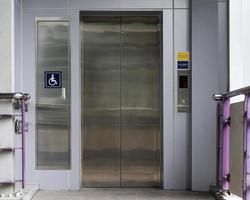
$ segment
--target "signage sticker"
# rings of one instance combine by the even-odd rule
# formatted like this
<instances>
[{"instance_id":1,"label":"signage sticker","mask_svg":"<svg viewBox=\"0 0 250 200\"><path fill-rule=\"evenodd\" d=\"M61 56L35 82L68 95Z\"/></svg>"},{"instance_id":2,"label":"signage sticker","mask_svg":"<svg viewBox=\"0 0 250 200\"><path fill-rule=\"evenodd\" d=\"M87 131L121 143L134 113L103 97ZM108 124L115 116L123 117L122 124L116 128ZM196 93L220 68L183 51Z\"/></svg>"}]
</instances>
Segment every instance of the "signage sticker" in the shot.
<instances>
[{"instance_id":1,"label":"signage sticker","mask_svg":"<svg viewBox=\"0 0 250 200\"><path fill-rule=\"evenodd\" d=\"M44 87L47 88L61 88L62 86L62 72L60 71L45 71L44 74Z\"/></svg>"},{"instance_id":2,"label":"signage sticker","mask_svg":"<svg viewBox=\"0 0 250 200\"><path fill-rule=\"evenodd\" d=\"M178 52L177 55L177 61L189 61L189 52Z\"/></svg>"},{"instance_id":3,"label":"signage sticker","mask_svg":"<svg viewBox=\"0 0 250 200\"><path fill-rule=\"evenodd\" d=\"M177 61L177 68L180 69L189 69L189 61Z\"/></svg>"},{"instance_id":4,"label":"signage sticker","mask_svg":"<svg viewBox=\"0 0 250 200\"><path fill-rule=\"evenodd\" d=\"M178 52L177 55L177 69L184 70L188 70L189 68L189 52Z\"/></svg>"}]
</instances>

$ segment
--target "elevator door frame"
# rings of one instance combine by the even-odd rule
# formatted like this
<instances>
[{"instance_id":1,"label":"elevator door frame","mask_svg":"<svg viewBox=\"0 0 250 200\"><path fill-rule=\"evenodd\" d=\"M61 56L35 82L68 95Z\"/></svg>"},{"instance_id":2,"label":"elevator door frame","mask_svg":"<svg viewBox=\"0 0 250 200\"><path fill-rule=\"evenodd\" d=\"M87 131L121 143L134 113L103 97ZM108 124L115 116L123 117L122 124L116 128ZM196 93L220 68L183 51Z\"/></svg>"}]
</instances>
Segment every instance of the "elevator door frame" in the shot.
<instances>
[{"instance_id":1,"label":"elevator door frame","mask_svg":"<svg viewBox=\"0 0 250 200\"><path fill-rule=\"evenodd\" d=\"M80 31L80 44L81 42L80 49L80 68L81 86L82 86L84 81L82 77L84 77L82 75L84 67L82 62L83 56L83 47L82 43L83 39L81 35L81 31L82 27L81 18L90 16L97 17L102 17L100 16L106 17L110 16L125 17L131 17L142 16L140 17L154 16L158 18L157 28L158 32L158 40L159 44L158 61L159 69L158 73L159 81L159 98L160 104L159 102L160 116L160 128L159 135L158 135L160 139L158 156L159 158L159 174L160 172L159 179L159 183L158 187L163 189L163 72L163 22L162 24L163 12L161 11L148 11L142 10L144 11L80 11L79 19ZM83 129L83 125L82 121L84 117L81 113L81 146L80 151L81 151L80 156L80 177L81 175L80 182L81 188L84 188L83 184L83 174L82 169L83 161L82 157L83 151L83 147L82 138L84 133ZM83 112L83 98L81 98L81 112L82 114ZM82 89L81 87L80 94L82 94Z\"/></svg>"}]
</instances>

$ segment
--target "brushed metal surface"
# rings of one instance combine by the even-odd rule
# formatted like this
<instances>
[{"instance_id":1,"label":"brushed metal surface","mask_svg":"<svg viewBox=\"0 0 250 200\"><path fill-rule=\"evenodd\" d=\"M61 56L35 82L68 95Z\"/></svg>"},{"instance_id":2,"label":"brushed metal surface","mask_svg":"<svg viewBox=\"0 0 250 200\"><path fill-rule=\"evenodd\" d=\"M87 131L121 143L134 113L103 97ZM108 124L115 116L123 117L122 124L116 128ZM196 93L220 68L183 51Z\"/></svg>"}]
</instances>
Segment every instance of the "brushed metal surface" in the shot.
<instances>
[{"instance_id":1,"label":"brushed metal surface","mask_svg":"<svg viewBox=\"0 0 250 200\"><path fill-rule=\"evenodd\" d=\"M159 105L158 71L157 66L158 59L157 50L158 46L157 35L157 17L153 16L121 17L121 93L121 187L153 187L159 185L158 168L158 161L159 132L160 128Z\"/></svg>"},{"instance_id":2,"label":"brushed metal surface","mask_svg":"<svg viewBox=\"0 0 250 200\"><path fill-rule=\"evenodd\" d=\"M36 88L37 92L36 101L36 126L37 130L36 141L36 164L39 169L65 169L70 167L70 113L69 115L70 107L70 86L69 63L69 24L65 21L37 21L37 84ZM67 95L68 99L62 99L62 93L61 88L53 89L48 89L44 88L44 71L61 71L63 76L62 81L62 87L66 88Z\"/></svg>"},{"instance_id":3,"label":"brushed metal surface","mask_svg":"<svg viewBox=\"0 0 250 200\"><path fill-rule=\"evenodd\" d=\"M242 198L242 190L243 170L243 124L242 122L244 114L244 103L240 102L238 103L231 104L231 110L230 108L231 116L231 122L230 145L230 192Z\"/></svg>"},{"instance_id":4,"label":"brushed metal surface","mask_svg":"<svg viewBox=\"0 0 250 200\"><path fill-rule=\"evenodd\" d=\"M83 148L82 157L82 185L85 187L119 187L120 183L120 17L85 17L82 22L82 30L81 34L83 43L82 55L83 71L82 93L83 105L83 139L82 144Z\"/></svg>"},{"instance_id":5,"label":"brushed metal surface","mask_svg":"<svg viewBox=\"0 0 250 200\"><path fill-rule=\"evenodd\" d=\"M109 16L101 14L102 16L81 16L82 76L82 127L83 131L82 136L82 187L156 187L160 185L160 115L159 104L160 100L159 57L160 41L159 43L158 17L154 16Z\"/></svg>"}]
</instances>

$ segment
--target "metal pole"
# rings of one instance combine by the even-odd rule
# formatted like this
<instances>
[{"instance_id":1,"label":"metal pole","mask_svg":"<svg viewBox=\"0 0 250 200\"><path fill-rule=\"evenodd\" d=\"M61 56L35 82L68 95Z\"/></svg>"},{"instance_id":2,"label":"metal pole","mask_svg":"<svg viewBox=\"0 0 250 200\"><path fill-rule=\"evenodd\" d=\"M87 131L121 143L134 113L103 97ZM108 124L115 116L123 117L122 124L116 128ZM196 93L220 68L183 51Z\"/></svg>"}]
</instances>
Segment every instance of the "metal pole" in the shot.
<instances>
[{"instance_id":1,"label":"metal pole","mask_svg":"<svg viewBox=\"0 0 250 200\"><path fill-rule=\"evenodd\" d=\"M243 200L250 200L250 159L250 118L250 96L249 94L245 96L244 109L244 124L243 143L243 184Z\"/></svg>"},{"instance_id":2,"label":"metal pole","mask_svg":"<svg viewBox=\"0 0 250 200\"><path fill-rule=\"evenodd\" d=\"M230 178L229 171L229 150L230 143L229 145L230 139L230 103L230 99L224 99L223 104L223 125L224 123L223 130L223 160L222 179L222 189L225 191L229 191L229 182Z\"/></svg>"},{"instance_id":3,"label":"metal pole","mask_svg":"<svg viewBox=\"0 0 250 200\"><path fill-rule=\"evenodd\" d=\"M20 100L21 108L21 115L22 119L21 123L22 123L21 129L22 135L22 187L24 190L25 184L25 100L23 99Z\"/></svg>"},{"instance_id":4,"label":"metal pole","mask_svg":"<svg viewBox=\"0 0 250 200\"><path fill-rule=\"evenodd\" d=\"M222 188L222 175L223 159L222 161L223 155L223 138L221 122L222 112L222 106L221 101L217 101L217 186L218 188Z\"/></svg>"}]
</instances>

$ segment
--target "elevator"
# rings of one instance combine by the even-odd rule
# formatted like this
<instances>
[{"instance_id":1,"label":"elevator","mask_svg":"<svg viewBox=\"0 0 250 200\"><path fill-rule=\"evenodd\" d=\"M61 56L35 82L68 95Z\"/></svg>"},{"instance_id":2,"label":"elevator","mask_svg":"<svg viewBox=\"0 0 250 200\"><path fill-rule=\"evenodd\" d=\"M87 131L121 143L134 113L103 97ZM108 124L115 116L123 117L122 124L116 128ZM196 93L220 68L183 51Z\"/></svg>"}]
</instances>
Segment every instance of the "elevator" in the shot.
<instances>
[{"instance_id":1,"label":"elevator","mask_svg":"<svg viewBox=\"0 0 250 200\"><path fill-rule=\"evenodd\" d=\"M161 186L162 138L161 129L161 81L162 60L161 43L161 12L81 12L80 17L81 59L81 85L82 131L81 142L82 146L81 159L81 176L82 187L157 187Z\"/></svg>"}]
</instances>

